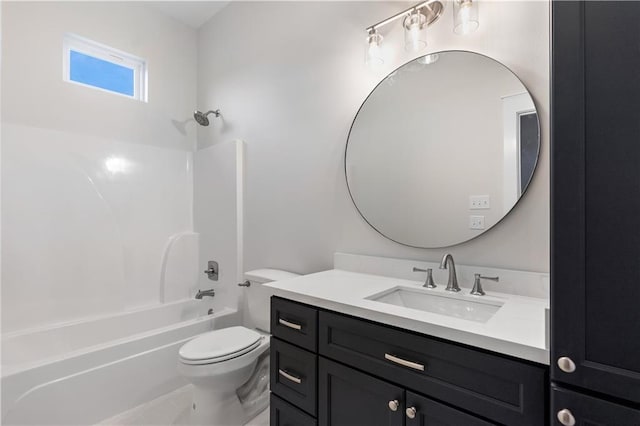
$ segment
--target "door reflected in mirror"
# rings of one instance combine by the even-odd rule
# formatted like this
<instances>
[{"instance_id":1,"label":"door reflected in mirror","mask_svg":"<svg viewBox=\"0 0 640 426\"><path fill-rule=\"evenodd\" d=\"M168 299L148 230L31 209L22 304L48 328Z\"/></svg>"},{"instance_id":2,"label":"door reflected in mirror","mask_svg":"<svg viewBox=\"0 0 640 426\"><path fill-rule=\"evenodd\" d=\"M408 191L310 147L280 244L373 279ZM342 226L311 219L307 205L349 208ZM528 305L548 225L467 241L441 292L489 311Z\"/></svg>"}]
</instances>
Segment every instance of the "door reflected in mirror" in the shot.
<instances>
[{"instance_id":1,"label":"door reflected in mirror","mask_svg":"<svg viewBox=\"0 0 640 426\"><path fill-rule=\"evenodd\" d=\"M447 51L428 55L405 64L385 78L369 95L355 117L348 139L345 157L345 172L350 194L359 212L370 225L387 238L409 246L428 248L445 247L465 242L487 231L511 211L526 190L534 173L540 149L539 121L534 102L523 84L507 67L489 57L466 51Z\"/></svg>"}]
</instances>

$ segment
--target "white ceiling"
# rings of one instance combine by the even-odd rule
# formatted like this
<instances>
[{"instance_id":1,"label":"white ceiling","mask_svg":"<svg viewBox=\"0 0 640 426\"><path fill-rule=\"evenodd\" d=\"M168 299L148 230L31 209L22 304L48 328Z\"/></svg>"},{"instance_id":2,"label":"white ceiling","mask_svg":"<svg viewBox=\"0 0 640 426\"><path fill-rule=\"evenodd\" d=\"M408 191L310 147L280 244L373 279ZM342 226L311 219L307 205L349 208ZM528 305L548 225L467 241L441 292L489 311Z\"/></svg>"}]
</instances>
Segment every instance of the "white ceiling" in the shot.
<instances>
[{"instance_id":1,"label":"white ceiling","mask_svg":"<svg viewBox=\"0 0 640 426\"><path fill-rule=\"evenodd\" d=\"M223 8L231 2L229 1L155 1L147 4L169 16L184 23L192 28L197 29Z\"/></svg>"}]
</instances>

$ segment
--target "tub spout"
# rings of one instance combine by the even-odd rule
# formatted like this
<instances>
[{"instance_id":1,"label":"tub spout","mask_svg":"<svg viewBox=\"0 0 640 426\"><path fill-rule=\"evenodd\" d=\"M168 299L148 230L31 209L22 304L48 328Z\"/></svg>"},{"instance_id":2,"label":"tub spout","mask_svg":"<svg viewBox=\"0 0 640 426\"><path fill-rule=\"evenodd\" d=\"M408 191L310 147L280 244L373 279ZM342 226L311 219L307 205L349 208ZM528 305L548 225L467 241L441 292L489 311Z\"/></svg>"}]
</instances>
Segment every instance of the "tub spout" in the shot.
<instances>
[{"instance_id":1,"label":"tub spout","mask_svg":"<svg viewBox=\"0 0 640 426\"><path fill-rule=\"evenodd\" d=\"M203 297L214 297L215 293L215 290L213 289L209 289L204 291L200 290L199 289L195 297L197 299L203 299Z\"/></svg>"}]
</instances>

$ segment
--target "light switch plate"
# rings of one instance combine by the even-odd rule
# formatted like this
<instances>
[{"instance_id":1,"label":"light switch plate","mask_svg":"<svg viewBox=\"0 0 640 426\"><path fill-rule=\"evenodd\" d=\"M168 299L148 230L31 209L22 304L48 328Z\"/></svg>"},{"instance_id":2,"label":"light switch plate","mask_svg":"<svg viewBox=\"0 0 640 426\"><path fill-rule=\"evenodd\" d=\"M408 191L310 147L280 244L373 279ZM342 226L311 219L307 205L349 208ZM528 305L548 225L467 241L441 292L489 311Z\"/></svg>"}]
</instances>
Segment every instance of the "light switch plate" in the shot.
<instances>
[{"instance_id":1,"label":"light switch plate","mask_svg":"<svg viewBox=\"0 0 640 426\"><path fill-rule=\"evenodd\" d=\"M477 215L473 215L469 216L469 228L475 230L481 230L485 229L485 225L484 222L485 216Z\"/></svg>"},{"instance_id":2,"label":"light switch plate","mask_svg":"<svg viewBox=\"0 0 640 426\"><path fill-rule=\"evenodd\" d=\"M486 209L490 209L490 195L473 195L469 197L469 209L472 210Z\"/></svg>"}]
</instances>

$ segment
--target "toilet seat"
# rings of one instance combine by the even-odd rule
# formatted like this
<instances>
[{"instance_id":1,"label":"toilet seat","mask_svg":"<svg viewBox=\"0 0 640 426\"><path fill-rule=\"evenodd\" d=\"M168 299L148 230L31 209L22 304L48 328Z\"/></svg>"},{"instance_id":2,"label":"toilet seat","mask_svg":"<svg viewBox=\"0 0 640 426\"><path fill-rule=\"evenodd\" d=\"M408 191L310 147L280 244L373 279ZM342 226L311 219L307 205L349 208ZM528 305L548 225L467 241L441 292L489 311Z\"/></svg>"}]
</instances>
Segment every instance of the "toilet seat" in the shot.
<instances>
[{"instance_id":1,"label":"toilet seat","mask_svg":"<svg viewBox=\"0 0 640 426\"><path fill-rule=\"evenodd\" d=\"M179 351L180 361L185 364L194 365L213 364L223 362L251 352L259 346L264 337L255 331L241 326L236 326L208 332L192 340L181 347Z\"/></svg>"}]
</instances>

